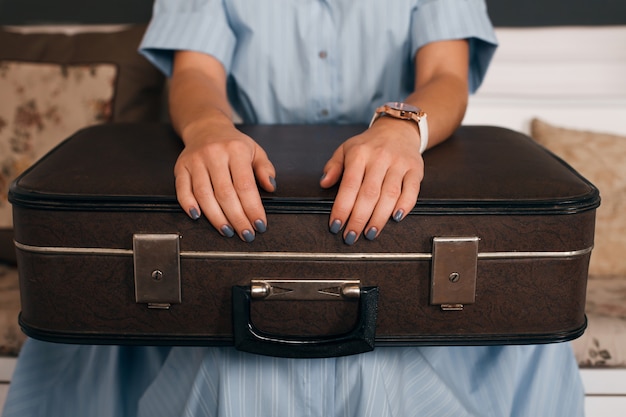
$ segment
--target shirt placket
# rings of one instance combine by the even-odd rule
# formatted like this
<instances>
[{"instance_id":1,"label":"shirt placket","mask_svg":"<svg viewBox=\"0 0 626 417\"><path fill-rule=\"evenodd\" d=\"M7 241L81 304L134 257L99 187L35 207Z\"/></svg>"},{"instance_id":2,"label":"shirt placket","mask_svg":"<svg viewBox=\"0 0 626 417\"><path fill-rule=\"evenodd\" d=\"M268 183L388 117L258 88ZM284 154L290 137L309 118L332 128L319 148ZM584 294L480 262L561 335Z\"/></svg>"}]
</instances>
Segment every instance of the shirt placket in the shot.
<instances>
[{"instance_id":1,"label":"shirt placket","mask_svg":"<svg viewBox=\"0 0 626 417\"><path fill-rule=\"evenodd\" d=\"M313 118L321 123L331 121L337 108L334 96L337 90L337 71L338 53L336 33L332 12L332 7L326 0L320 0L319 5L320 9L320 22L317 32L316 30L317 38L313 45L315 49L311 49L312 69L312 75L311 79L314 80L311 91L315 105Z\"/></svg>"}]
</instances>

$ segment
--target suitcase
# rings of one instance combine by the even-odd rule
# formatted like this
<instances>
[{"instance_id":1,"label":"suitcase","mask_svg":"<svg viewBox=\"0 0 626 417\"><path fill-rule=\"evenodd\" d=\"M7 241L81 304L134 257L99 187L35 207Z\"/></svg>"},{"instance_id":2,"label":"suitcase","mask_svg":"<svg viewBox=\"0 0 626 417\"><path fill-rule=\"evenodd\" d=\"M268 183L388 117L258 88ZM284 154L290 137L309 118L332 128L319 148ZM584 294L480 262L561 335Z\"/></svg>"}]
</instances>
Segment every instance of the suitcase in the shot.
<instances>
[{"instance_id":1,"label":"suitcase","mask_svg":"<svg viewBox=\"0 0 626 417\"><path fill-rule=\"evenodd\" d=\"M204 218L193 221L181 210L175 197L173 166L183 145L170 126L158 124L110 124L83 129L58 146L13 182L10 189L21 287L21 327L32 338L64 343L170 345L233 345L246 352L283 357L330 357L366 352L377 346L523 344L562 342L581 336L587 323L584 311L588 265L593 245L595 210L599 204L599 191L570 167L523 134L498 127L462 126L449 140L425 153L425 175L417 205L401 223L390 222L377 239L349 246L328 231L328 219L336 189L322 190L318 184L324 164L342 141L366 128L360 125L243 125L240 129L261 143L277 169L278 190L261 194L268 217L268 230L249 243L220 236Z\"/></svg>"}]
</instances>

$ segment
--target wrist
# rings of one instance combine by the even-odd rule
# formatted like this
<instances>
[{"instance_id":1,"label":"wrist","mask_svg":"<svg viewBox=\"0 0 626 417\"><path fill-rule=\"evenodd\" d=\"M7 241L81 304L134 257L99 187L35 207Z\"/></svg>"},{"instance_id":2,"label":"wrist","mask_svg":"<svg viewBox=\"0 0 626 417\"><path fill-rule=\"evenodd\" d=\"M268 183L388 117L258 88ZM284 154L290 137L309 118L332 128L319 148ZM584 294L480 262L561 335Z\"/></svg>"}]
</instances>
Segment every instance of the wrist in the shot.
<instances>
[{"instance_id":1,"label":"wrist","mask_svg":"<svg viewBox=\"0 0 626 417\"><path fill-rule=\"evenodd\" d=\"M383 119L391 120L395 122L412 123L417 128L420 139L419 152L423 153L426 149L428 145L428 132L427 115L419 108L409 104L400 102L388 102L376 109L370 123L370 127L376 122Z\"/></svg>"},{"instance_id":2,"label":"wrist","mask_svg":"<svg viewBox=\"0 0 626 417\"><path fill-rule=\"evenodd\" d=\"M188 140L192 140L196 137L205 137L212 132L216 131L224 133L231 129L235 129L232 119L220 111L218 109L207 114L189 121L189 122L178 129L176 129L186 144Z\"/></svg>"},{"instance_id":3,"label":"wrist","mask_svg":"<svg viewBox=\"0 0 626 417\"><path fill-rule=\"evenodd\" d=\"M416 123L409 120L403 120L390 117L379 117L375 122L370 125L370 129L380 129L385 136L394 137L401 137L410 138L415 147L419 150L421 143L421 138L420 131Z\"/></svg>"}]
</instances>

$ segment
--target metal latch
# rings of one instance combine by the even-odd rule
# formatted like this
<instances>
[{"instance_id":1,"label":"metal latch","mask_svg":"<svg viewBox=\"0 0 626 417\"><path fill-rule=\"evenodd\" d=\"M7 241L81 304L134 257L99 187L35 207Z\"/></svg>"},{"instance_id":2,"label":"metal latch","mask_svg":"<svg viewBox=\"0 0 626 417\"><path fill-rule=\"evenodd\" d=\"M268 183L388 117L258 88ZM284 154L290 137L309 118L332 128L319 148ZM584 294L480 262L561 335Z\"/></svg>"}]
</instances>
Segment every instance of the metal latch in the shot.
<instances>
[{"instance_id":1,"label":"metal latch","mask_svg":"<svg viewBox=\"0 0 626 417\"><path fill-rule=\"evenodd\" d=\"M133 239L134 273L135 283L135 294L137 303L147 303L149 308L164 309L169 309L171 305L181 303L180 253L179 242L180 236L176 234L134 234Z\"/></svg>"},{"instance_id":2,"label":"metal latch","mask_svg":"<svg viewBox=\"0 0 626 417\"><path fill-rule=\"evenodd\" d=\"M360 295L360 280L328 280L266 279L253 279L251 282L251 295L253 299L274 300L326 300L324 301L334 300L359 299Z\"/></svg>"},{"instance_id":3,"label":"metal latch","mask_svg":"<svg viewBox=\"0 0 626 417\"><path fill-rule=\"evenodd\" d=\"M464 305L474 303L475 299L477 270L478 247L479 237L434 237L433 242L431 288L431 304L440 305L442 310L451 311L463 311Z\"/></svg>"}]
</instances>

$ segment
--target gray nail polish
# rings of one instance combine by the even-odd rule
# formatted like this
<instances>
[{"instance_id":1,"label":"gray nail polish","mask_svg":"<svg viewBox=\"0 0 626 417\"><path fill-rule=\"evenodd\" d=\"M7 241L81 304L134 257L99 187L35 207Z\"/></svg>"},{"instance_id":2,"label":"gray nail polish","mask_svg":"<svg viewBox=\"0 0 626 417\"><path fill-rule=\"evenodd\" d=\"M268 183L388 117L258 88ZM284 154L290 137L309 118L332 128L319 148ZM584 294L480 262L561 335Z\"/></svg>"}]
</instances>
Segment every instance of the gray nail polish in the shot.
<instances>
[{"instance_id":1,"label":"gray nail polish","mask_svg":"<svg viewBox=\"0 0 626 417\"><path fill-rule=\"evenodd\" d=\"M245 241L249 243L253 241L255 239L255 235L249 230L245 230L242 232L242 236Z\"/></svg>"},{"instance_id":2,"label":"gray nail polish","mask_svg":"<svg viewBox=\"0 0 626 417\"><path fill-rule=\"evenodd\" d=\"M326 173L323 173L321 177L320 176L320 181L323 181L325 179L326 175Z\"/></svg>"},{"instance_id":3,"label":"gray nail polish","mask_svg":"<svg viewBox=\"0 0 626 417\"><path fill-rule=\"evenodd\" d=\"M378 232L377 228L373 227L372 227L366 232L365 237L369 240L374 240Z\"/></svg>"},{"instance_id":4,"label":"gray nail polish","mask_svg":"<svg viewBox=\"0 0 626 417\"><path fill-rule=\"evenodd\" d=\"M267 228L265 222L262 220L259 219L255 221L254 224L256 231L260 233L264 233L265 232Z\"/></svg>"},{"instance_id":5,"label":"gray nail polish","mask_svg":"<svg viewBox=\"0 0 626 417\"><path fill-rule=\"evenodd\" d=\"M393 216L393 220L397 222L399 222L403 219L404 213L405 212L401 209L399 209Z\"/></svg>"},{"instance_id":6,"label":"gray nail polish","mask_svg":"<svg viewBox=\"0 0 626 417\"><path fill-rule=\"evenodd\" d=\"M349 245L351 245L355 243L357 236L357 234L353 231L349 231L344 240L345 243Z\"/></svg>"},{"instance_id":7,"label":"gray nail polish","mask_svg":"<svg viewBox=\"0 0 626 417\"><path fill-rule=\"evenodd\" d=\"M189 213L191 217L193 220L197 220L200 216L199 210L194 207L192 207L191 209L190 207Z\"/></svg>"},{"instance_id":8,"label":"gray nail polish","mask_svg":"<svg viewBox=\"0 0 626 417\"><path fill-rule=\"evenodd\" d=\"M334 220L331 225L329 229L331 233L336 234L341 230L341 221L338 220Z\"/></svg>"},{"instance_id":9,"label":"gray nail polish","mask_svg":"<svg viewBox=\"0 0 626 417\"><path fill-rule=\"evenodd\" d=\"M277 188L277 184L276 181L274 177L270 176L269 179L270 182L274 190L278 189Z\"/></svg>"},{"instance_id":10,"label":"gray nail polish","mask_svg":"<svg viewBox=\"0 0 626 417\"><path fill-rule=\"evenodd\" d=\"M223 225L220 230L225 237L229 237L229 238L234 236L234 229L229 225Z\"/></svg>"}]
</instances>

